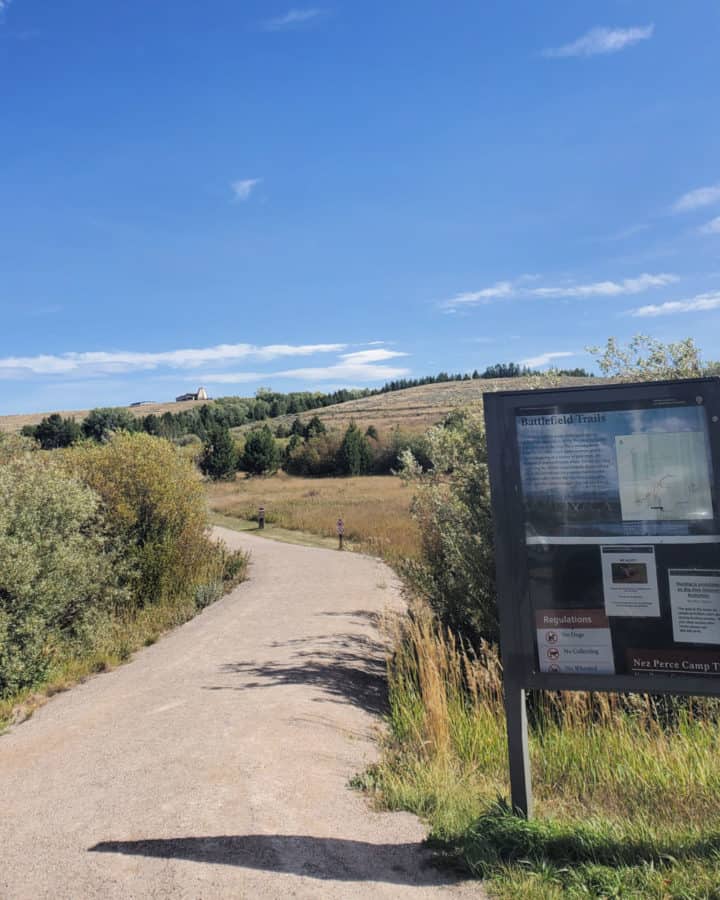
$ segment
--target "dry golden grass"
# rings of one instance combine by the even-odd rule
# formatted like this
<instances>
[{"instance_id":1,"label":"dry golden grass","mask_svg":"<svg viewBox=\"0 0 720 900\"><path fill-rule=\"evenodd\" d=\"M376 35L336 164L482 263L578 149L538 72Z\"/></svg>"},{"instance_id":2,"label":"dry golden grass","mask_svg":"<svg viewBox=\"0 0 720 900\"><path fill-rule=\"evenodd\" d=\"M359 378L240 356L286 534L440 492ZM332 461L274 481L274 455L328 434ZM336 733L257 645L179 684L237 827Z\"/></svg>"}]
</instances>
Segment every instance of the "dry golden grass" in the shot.
<instances>
[{"instance_id":1,"label":"dry golden grass","mask_svg":"<svg viewBox=\"0 0 720 900\"><path fill-rule=\"evenodd\" d=\"M345 535L350 546L390 559L416 556L419 548L419 534L417 526L410 516L412 491L396 476L374 476L312 479L289 476L281 472L271 477L240 477L234 482L211 482L207 488L210 508L213 512L246 520L255 518L259 506L265 506L266 521L286 528L328 537L335 537L337 518L344 518Z\"/></svg>"},{"instance_id":2,"label":"dry golden grass","mask_svg":"<svg viewBox=\"0 0 720 900\"><path fill-rule=\"evenodd\" d=\"M155 403L134 407L122 407L135 416L140 417L151 414L160 415L166 412L175 413L191 409L196 406L201 406L213 401L187 401L183 402L175 402ZM18 432L26 425L38 425L43 418L53 413L47 412L37 413L0 416L0 432L13 433ZM86 417L91 410L58 411L52 411L64 417L80 421Z\"/></svg>"}]
</instances>

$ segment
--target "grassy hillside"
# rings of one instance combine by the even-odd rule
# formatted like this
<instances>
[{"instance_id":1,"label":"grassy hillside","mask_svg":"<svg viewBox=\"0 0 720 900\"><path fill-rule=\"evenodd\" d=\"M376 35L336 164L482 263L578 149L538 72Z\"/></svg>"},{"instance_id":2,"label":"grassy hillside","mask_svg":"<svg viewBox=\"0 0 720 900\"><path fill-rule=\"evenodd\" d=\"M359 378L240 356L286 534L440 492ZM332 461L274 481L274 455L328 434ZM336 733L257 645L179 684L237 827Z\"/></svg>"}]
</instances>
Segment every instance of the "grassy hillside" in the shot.
<instances>
[{"instance_id":1,"label":"grassy hillside","mask_svg":"<svg viewBox=\"0 0 720 900\"><path fill-rule=\"evenodd\" d=\"M133 416L140 417L152 414L161 415L166 412L176 413L200 406L213 401L187 401L185 402L175 402L155 403L133 407L125 407ZM24 414L0 416L0 432L13 433L18 432L26 425L34 426L40 423L43 418L51 414L49 411L41 413ZM67 411L53 410L64 417L70 417L79 422L88 415L89 410L81 410Z\"/></svg>"},{"instance_id":2,"label":"grassy hillside","mask_svg":"<svg viewBox=\"0 0 720 900\"><path fill-rule=\"evenodd\" d=\"M363 428L373 425L381 431L396 425L407 432L420 432L441 421L452 409L481 404L483 393L505 390L518 390L539 385L536 378L513 378L509 379L481 379L438 383L381 394L302 413L296 417L305 422L317 415L329 429L343 429L353 419ZM557 386L569 386L598 383L599 379L561 377L556 380ZM291 425L296 416L288 415L277 418L272 422ZM257 423L243 426L241 430L255 427Z\"/></svg>"}]
</instances>

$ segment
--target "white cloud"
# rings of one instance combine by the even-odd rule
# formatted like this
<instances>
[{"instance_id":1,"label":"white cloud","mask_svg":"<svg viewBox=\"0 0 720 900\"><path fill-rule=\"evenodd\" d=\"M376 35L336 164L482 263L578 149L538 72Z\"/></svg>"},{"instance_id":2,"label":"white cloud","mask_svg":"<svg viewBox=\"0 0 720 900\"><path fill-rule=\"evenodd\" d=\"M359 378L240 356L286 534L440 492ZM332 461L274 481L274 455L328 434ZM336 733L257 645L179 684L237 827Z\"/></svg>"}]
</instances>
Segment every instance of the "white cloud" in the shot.
<instances>
[{"instance_id":1,"label":"white cloud","mask_svg":"<svg viewBox=\"0 0 720 900\"><path fill-rule=\"evenodd\" d=\"M273 31L286 29L296 27L304 24L322 15L323 10L319 8L308 8L304 9L292 9L283 15L267 20L263 23L263 27L267 30Z\"/></svg>"},{"instance_id":2,"label":"white cloud","mask_svg":"<svg viewBox=\"0 0 720 900\"><path fill-rule=\"evenodd\" d=\"M672 207L675 212L683 212L692 211L696 209L715 204L720 202L720 184L698 188L688 192L679 198Z\"/></svg>"},{"instance_id":3,"label":"white cloud","mask_svg":"<svg viewBox=\"0 0 720 900\"><path fill-rule=\"evenodd\" d=\"M644 273L637 277L624 279L620 281L604 281L585 284L571 284L566 286L544 287L532 289L530 293L534 296L541 297L582 297L603 296L607 297L641 293L649 289L668 285L678 281L677 276L667 273L652 274Z\"/></svg>"},{"instance_id":4,"label":"white cloud","mask_svg":"<svg viewBox=\"0 0 720 900\"><path fill-rule=\"evenodd\" d=\"M10 6L11 0L0 0L0 14L1 14Z\"/></svg>"},{"instance_id":5,"label":"white cloud","mask_svg":"<svg viewBox=\"0 0 720 900\"><path fill-rule=\"evenodd\" d=\"M442 308L449 310L491 302L495 300L521 297L534 298L608 297L637 294L653 288L666 286L678 281L677 276L669 273L660 273L654 274L644 273L636 277L615 281L611 280L586 283L570 283L551 286L528 287L528 283L536 280L535 276L522 276L517 279L497 282L489 287L477 291L461 293L439 303Z\"/></svg>"},{"instance_id":6,"label":"white cloud","mask_svg":"<svg viewBox=\"0 0 720 900\"><path fill-rule=\"evenodd\" d=\"M576 40L561 47L544 50L543 55L550 58L585 57L618 52L641 41L651 38L654 32L654 23L646 26L638 26L626 28L615 28L597 27L593 28Z\"/></svg>"},{"instance_id":7,"label":"white cloud","mask_svg":"<svg viewBox=\"0 0 720 900\"><path fill-rule=\"evenodd\" d=\"M699 232L703 234L709 235L720 234L720 215L705 224L699 228Z\"/></svg>"},{"instance_id":8,"label":"white cloud","mask_svg":"<svg viewBox=\"0 0 720 900\"><path fill-rule=\"evenodd\" d=\"M364 364L387 360L400 357L404 357L408 355L407 353L382 349L371 349L343 354L342 357L345 362L349 364Z\"/></svg>"},{"instance_id":9,"label":"white cloud","mask_svg":"<svg viewBox=\"0 0 720 900\"><path fill-rule=\"evenodd\" d=\"M688 299L677 301L671 301L656 305L648 305L632 310L630 314L634 317L652 317L710 310L720 308L720 291L700 294Z\"/></svg>"},{"instance_id":10,"label":"white cloud","mask_svg":"<svg viewBox=\"0 0 720 900\"><path fill-rule=\"evenodd\" d=\"M346 344L278 345L225 344L202 349L184 349L151 353L147 352L118 351L112 352L99 351L66 353L57 355L40 355L32 357L12 357L0 358L0 378L23 377L34 375L102 375L153 370L164 367L175 369L188 368L194 369L211 363L247 359L266 361L287 357L308 356L321 353L336 353L346 349Z\"/></svg>"},{"instance_id":11,"label":"white cloud","mask_svg":"<svg viewBox=\"0 0 720 900\"><path fill-rule=\"evenodd\" d=\"M378 364L395 358L408 356L405 352L374 349L341 353L336 362L327 366L317 366L280 370L268 373L245 372L203 373L201 377L205 384L236 384L257 382L261 381L266 382L270 379L287 379L311 382L330 381L341 383L362 383L383 381L404 376L410 373L408 368Z\"/></svg>"},{"instance_id":12,"label":"white cloud","mask_svg":"<svg viewBox=\"0 0 720 900\"><path fill-rule=\"evenodd\" d=\"M515 283L510 281L500 281L489 287L473 292L464 292L456 295L442 302L443 308L452 309L466 305L475 305L497 299L515 296Z\"/></svg>"},{"instance_id":13,"label":"white cloud","mask_svg":"<svg viewBox=\"0 0 720 900\"><path fill-rule=\"evenodd\" d=\"M253 190L262 180L261 178L252 178L254 179L235 180L231 185L235 198L240 201L244 201L249 198Z\"/></svg>"},{"instance_id":14,"label":"white cloud","mask_svg":"<svg viewBox=\"0 0 720 900\"><path fill-rule=\"evenodd\" d=\"M521 361L521 364L530 367L536 367L546 365L557 359L571 357L577 355L573 352L565 351L558 351L554 352L546 352L534 357L527 358Z\"/></svg>"}]
</instances>

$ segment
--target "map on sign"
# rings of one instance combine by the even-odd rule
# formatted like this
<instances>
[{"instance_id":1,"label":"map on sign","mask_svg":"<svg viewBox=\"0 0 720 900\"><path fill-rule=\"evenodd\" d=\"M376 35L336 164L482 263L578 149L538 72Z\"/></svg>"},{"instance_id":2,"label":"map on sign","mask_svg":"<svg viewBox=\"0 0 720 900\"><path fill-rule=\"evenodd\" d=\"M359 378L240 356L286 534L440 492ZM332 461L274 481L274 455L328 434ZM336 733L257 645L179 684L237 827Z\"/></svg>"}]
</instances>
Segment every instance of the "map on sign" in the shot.
<instances>
[{"instance_id":1,"label":"map on sign","mask_svg":"<svg viewBox=\"0 0 720 900\"><path fill-rule=\"evenodd\" d=\"M623 520L682 520L704 518L712 518L712 497L704 433L698 431L641 433L615 437L621 510Z\"/></svg>"}]
</instances>

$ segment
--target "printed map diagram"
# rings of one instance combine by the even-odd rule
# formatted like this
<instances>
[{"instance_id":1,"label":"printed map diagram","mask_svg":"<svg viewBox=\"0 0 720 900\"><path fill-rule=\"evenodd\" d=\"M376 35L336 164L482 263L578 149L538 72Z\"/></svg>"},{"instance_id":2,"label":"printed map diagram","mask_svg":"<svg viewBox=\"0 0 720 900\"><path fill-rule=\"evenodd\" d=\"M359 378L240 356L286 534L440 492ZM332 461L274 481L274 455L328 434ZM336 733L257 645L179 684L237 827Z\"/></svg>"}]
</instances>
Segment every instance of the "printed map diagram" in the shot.
<instances>
[{"instance_id":1,"label":"printed map diagram","mask_svg":"<svg viewBox=\"0 0 720 900\"><path fill-rule=\"evenodd\" d=\"M704 433L695 431L678 432L655 432L615 436L621 507L623 520L682 520L712 518L713 514L710 475Z\"/></svg>"}]
</instances>

